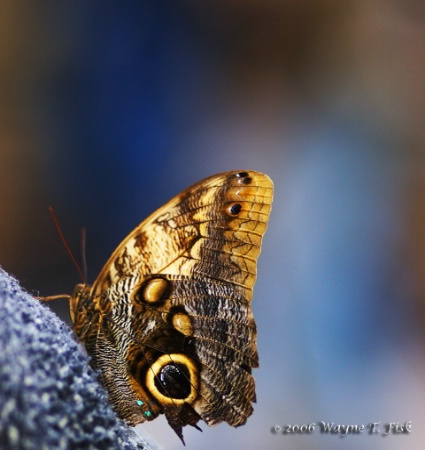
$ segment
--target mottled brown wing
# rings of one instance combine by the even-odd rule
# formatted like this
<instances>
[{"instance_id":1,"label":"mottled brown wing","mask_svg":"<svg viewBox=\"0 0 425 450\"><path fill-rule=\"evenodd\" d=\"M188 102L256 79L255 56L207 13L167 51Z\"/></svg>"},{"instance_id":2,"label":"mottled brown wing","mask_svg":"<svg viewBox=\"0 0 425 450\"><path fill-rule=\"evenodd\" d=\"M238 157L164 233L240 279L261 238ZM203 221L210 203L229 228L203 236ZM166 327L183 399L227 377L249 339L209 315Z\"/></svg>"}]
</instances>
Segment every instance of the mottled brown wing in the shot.
<instances>
[{"instance_id":1,"label":"mottled brown wing","mask_svg":"<svg viewBox=\"0 0 425 450\"><path fill-rule=\"evenodd\" d=\"M225 421L234 427L243 424L252 412L252 403L255 399L255 387L250 368L259 366L256 345L256 328L250 304L256 276L256 264L271 208L273 184L266 175L252 171L219 173L190 187L147 218L120 244L106 264L91 289L78 287L71 302L76 331L84 341L118 414L133 425L164 413L172 427L182 437L181 428L188 424L195 425L200 418L210 425Z\"/></svg>"}]
</instances>

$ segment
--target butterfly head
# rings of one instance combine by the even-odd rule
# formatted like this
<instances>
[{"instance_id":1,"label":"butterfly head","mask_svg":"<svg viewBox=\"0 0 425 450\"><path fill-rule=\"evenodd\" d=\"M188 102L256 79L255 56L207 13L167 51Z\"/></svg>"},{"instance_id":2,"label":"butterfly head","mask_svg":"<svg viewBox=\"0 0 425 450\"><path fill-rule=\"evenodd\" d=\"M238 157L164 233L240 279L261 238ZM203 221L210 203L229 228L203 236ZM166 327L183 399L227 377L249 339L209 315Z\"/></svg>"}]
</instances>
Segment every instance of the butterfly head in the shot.
<instances>
[{"instance_id":1,"label":"butterfly head","mask_svg":"<svg viewBox=\"0 0 425 450\"><path fill-rule=\"evenodd\" d=\"M70 317L73 324L77 326L79 313L82 309L82 304L84 301L84 299L87 299L90 291L90 287L86 284L80 283L75 286L75 287L71 296L69 300L69 307Z\"/></svg>"}]
</instances>

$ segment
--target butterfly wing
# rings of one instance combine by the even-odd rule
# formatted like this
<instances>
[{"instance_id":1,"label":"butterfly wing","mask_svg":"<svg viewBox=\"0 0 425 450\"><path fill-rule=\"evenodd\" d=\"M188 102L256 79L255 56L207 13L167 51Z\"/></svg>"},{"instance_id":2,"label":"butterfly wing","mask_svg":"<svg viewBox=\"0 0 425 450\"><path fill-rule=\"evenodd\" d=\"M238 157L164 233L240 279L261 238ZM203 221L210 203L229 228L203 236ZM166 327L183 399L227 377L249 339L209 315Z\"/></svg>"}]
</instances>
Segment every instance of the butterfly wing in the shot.
<instances>
[{"instance_id":1,"label":"butterfly wing","mask_svg":"<svg viewBox=\"0 0 425 450\"><path fill-rule=\"evenodd\" d=\"M255 387L250 368L259 366L256 345L256 328L251 308L252 291L256 278L256 264L271 208L273 184L267 176L256 171L222 173L198 182L177 196L141 223L117 248L104 267L91 289L81 289L73 312L77 332L85 343L118 414L133 425L163 413L182 439L181 427L190 424L195 426L200 417L210 426L225 420L234 427L243 424L252 412L252 403L255 399Z\"/></svg>"}]
</instances>

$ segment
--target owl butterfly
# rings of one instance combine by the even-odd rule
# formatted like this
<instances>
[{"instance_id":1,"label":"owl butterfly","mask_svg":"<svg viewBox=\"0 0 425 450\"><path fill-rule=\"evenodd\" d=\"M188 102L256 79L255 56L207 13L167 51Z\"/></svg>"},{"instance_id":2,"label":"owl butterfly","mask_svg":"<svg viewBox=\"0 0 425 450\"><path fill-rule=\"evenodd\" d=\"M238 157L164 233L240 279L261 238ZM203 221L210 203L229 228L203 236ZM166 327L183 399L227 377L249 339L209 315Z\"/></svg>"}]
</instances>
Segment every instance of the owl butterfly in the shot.
<instances>
[{"instance_id":1,"label":"owl butterfly","mask_svg":"<svg viewBox=\"0 0 425 450\"><path fill-rule=\"evenodd\" d=\"M244 424L253 411L252 403L255 399L255 385L250 368L259 366L256 345L256 328L251 307L252 292L256 277L256 263L271 208L273 184L267 176L257 172L238 172L234 171L212 176L191 186L155 212L130 233L113 253L101 271L92 287L82 284L77 285L70 299L70 313L77 336L84 343L94 368L98 369L101 382L108 392L110 401L118 415L132 426L164 414L171 426L183 442L182 426L196 426L200 418L211 426L223 421L235 427Z\"/></svg>"}]
</instances>

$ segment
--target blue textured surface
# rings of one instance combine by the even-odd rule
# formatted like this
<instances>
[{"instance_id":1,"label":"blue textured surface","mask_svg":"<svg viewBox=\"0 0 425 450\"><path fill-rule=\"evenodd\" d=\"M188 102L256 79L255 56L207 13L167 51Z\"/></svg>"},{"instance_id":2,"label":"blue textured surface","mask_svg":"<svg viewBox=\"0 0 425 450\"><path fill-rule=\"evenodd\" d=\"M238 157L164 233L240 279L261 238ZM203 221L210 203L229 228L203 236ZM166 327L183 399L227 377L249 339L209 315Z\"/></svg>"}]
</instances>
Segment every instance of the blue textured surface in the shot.
<instances>
[{"instance_id":1,"label":"blue textured surface","mask_svg":"<svg viewBox=\"0 0 425 450\"><path fill-rule=\"evenodd\" d=\"M107 401L107 394L96 380L95 374L88 365L88 358L76 341L71 330L63 323L44 305L23 291L17 282L0 268L0 449L140 449L153 449L152 445L148 444L130 428L117 418Z\"/></svg>"}]
</instances>

